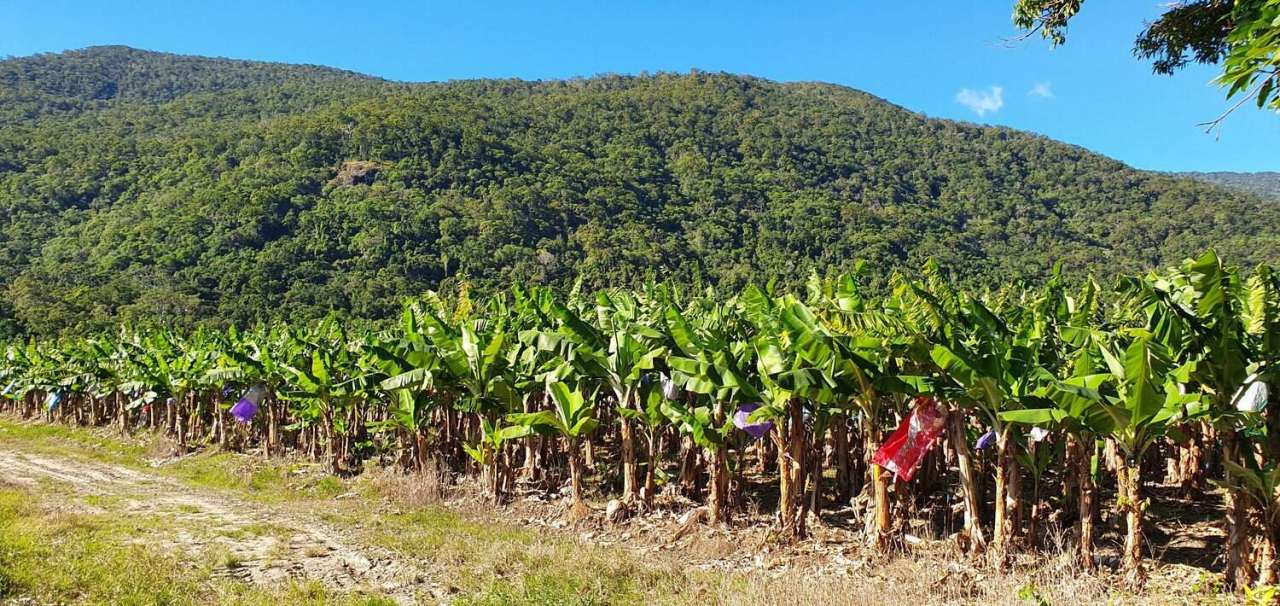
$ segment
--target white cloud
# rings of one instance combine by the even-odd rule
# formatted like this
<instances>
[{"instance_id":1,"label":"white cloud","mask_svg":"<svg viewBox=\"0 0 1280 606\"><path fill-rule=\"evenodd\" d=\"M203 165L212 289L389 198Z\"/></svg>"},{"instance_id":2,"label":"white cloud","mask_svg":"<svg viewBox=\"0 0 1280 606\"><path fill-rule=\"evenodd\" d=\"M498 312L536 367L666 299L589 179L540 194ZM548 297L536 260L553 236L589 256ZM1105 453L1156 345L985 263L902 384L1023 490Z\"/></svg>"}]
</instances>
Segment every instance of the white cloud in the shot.
<instances>
[{"instance_id":1,"label":"white cloud","mask_svg":"<svg viewBox=\"0 0 1280 606\"><path fill-rule=\"evenodd\" d=\"M1051 99L1055 97L1054 93L1051 86L1051 82L1046 81L1037 83L1026 93L1030 96L1045 99Z\"/></svg>"},{"instance_id":2,"label":"white cloud","mask_svg":"<svg viewBox=\"0 0 1280 606\"><path fill-rule=\"evenodd\" d=\"M993 113L999 110L1003 105L1003 86L992 86L985 92L965 88L959 91L956 96L956 101L968 108L981 117L988 113Z\"/></svg>"}]
</instances>

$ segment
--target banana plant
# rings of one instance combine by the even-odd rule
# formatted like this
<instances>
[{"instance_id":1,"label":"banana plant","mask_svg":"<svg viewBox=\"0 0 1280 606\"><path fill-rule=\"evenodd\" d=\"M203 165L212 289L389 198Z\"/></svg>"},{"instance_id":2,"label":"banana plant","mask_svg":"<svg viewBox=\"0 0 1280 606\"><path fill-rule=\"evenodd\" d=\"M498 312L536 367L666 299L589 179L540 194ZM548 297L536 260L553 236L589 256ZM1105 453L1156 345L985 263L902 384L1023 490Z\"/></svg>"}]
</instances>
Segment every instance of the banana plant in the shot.
<instances>
[{"instance_id":1,"label":"banana plant","mask_svg":"<svg viewBox=\"0 0 1280 606\"><path fill-rule=\"evenodd\" d=\"M659 446L658 441L661 432L670 425L670 412L677 418L681 416L669 408L669 399L663 392L661 374L640 386L638 400L644 404L640 409L620 407L618 411L621 416L627 417L629 421L638 425L647 438L647 459L644 484L642 492L646 507L652 507L661 471L662 457L662 450Z\"/></svg>"},{"instance_id":2,"label":"banana plant","mask_svg":"<svg viewBox=\"0 0 1280 606\"><path fill-rule=\"evenodd\" d=\"M462 411L489 421L481 424L479 442L472 446L484 451L483 457L486 483L495 501L501 501L506 471L502 466L502 458L496 456L494 431L496 419L515 409L521 399L514 388L506 354L510 336L505 327L506 315L498 315L493 318L472 318L465 308L455 324L442 319L439 307L419 304L413 308L418 320L437 352L442 370L448 373L450 383L458 388L460 397L457 403Z\"/></svg>"},{"instance_id":3,"label":"banana plant","mask_svg":"<svg viewBox=\"0 0 1280 606\"><path fill-rule=\"evenodd\" d=\"M507 353L507 362L513 390L520 396L520 405L523 412L533 412L546 406L550 398L545 389L547 382L554 378L563 378L573 367L565 361L575 359L573 341L554 329L554 322L548 314L553 296L549 289L541 288L527 292L513 287L514 311L512 326L515 338ZM521 474L530 481L537 481L543 478L543 456L546 443L545 438L525 440L524 445L524 467Z\"/></svg>"},{"instance_id":4,"label":"banana plant","mask_svg":"<svg viewBox=\"0 0 1280 606\"><path fill-rule=\"evenodd\" d=\"M1066 471L1075 475L1077 486L1078 510L1077 563L1085 569L1094 568L1093 546L1094 542L1093 501L1098 470L1097 445L1098 436L1110 436L1116 425L1117 413L1109 412L1101 391L1105 383L1113 378L1110 374L1099 373L1075 376L1053 381L1039 388L1035 394L1041 399L1041 406L1002 412L1000 416L1005 422L1021 424L1067 437L1063 455L1073 466ZM1043 461L1028 454L1018 456L1025 460L1024 466L1039 469Z\"/></svg>"},{"instance_id":5,"label":"banana plant","mask_svg":"<svg viewBox=\"0 0 1280 606\"><path fill-rule=\"evenodd\" d=\"M581 451L581 439L597 427L598 422L595 416L595 408L578 387L570 388L565 382L555 381L547 384L546 389L554 404L553 409L526 413L513 413L506 419L518 429L511 432L511 437L521 437L535 431L563 437L567 442L571 487L571 502L568 517L574 521L581 519L590 513L585 501L583 490Z\"/></svg>"},{"instance_id":6,"label":"banana plant","mask_svg":"<svg viewBox=\"0 0 1280 606\"><path fill-rule=\"evenodd\" d=\"M803 536L806 509L799 501L808 477L815 483L807 509L817 509L821 459L808 445L819 443L831 418L857 409L865 424L866 447L872 452L879 446L879 414L892 393L908 393L912 389L889 371L891 355L876 361L866 355L885 343L866 332L850 333L863 328L848 315L839 315L840 322L826 324L806 305L791 296L774 297L756 288L748 288L743 297L746 313L755 325L754 347L756 352L757 374L766 406L752 414L753 418L768 416L777 419L782 491L780 515L783 529L795 537ZM888 475L873 467L873 483L876 496L869 520L869 540L882 549L890 544L888 508ZM840 313L867 313L852 306L839 306ZM812 431L806 427L805 416L812 418Z\"/></svg>"},{"instance_id":7,"label":"banana plant","mask_svg":"<svg viewBox=\"0 0 1280 606\"><path fill-rule=\"evenodd\" d=\"M365 371L359 364L358 353L352 350L352 340L345 328L329 318L306 332L295 332L291 337L296 343L290 350L295 353L295 358L283 366L292 375L289 386L280 394L282 398L297 405L294 410L304 425L319 426L324 444L324 457L332 472L346 471L351 462L346 441L339 443L339 439L353 429L353 418L349 413L355 408Z\"/></svg>"},{"instance_id":8,"label":"banana plant","mask_svg":"<svg viewBox=\"0 0 1280 606\"><path fill-rule=\"evenodd\" d=\"M100 387L100 395L104 400L109 398L114 400L113 414L115 415L119 433L123 435L128 432L131 412L129 397L124 387L128 379L129 363L129 352L119 336L90 339L86 345L92 352L96 367L97 381Z\"/></svg>"},{"instance_id":9,"label":"banana plant","mask_svg":"<svg viewBox=\"0 0 1280 606\"><path fill-rule=\"evenodd\" d=\"M1168 428L1205 413L1208 409L1201 394L1187 392L1185 388L1195 367L1194 362L1175 367L1169 347L1157 340L1154 334L1144 329L1126 329L1119 337L1128 339L1128 344L1121 349L1103 346L1100 350L1111 375L1105 385L1107 389L1098 403L1113 420L1109 435L1123 452L1123 460L1117 463L1118 508L1125 514L1126 530L1122 564L1131 585L1139 586L1146 580L1142 559L1142 526L1148 503L1142 496L1141 460L1147 449L1167 432Z\"/></svg>"},{"instance_id":10,"label":"banana plant","mask_svg":"<svg viewBox=\"0 0 1280 606\"><path fill-rule=\"evenodd\" d=\"M529 436L532 432L529 427L517 423L506 425L482 416L480 420L481 430L477 444L463 443L462 448L466 454L470 457L483 469L490 470L495 468L499 464L496 460L500 455L507 442L517 440ZM495 505L500 504L503 494L499 483L503 480L496 473L489 478L494 484L487 487Z\"/></svg>"},{"instance_id":11,"label":"banana plant","mask_svg":"<svg viewBox=\"0 0 1280 606\"><path fill-rule=\"evenodd\" d=\"M1264 466L1260 466L1251 458L1243 465L1230 461L1223 461L1228 474L1225 480L1215 480L1214 483L1225 489L1233 490L1247 497L1259 511L1260 539L1259 575L1256 585L1265 586L1275 586L1278 581L1276 568L1277 542L1280 538L1280 465L1270 461Z\"/></svg>"},{"instance_id":12,"label":"banana plant","mask_svg":"<svg viewBox=\"0 0 1280 606\"><path fill-rule=\"evenodd\" d=\"M695 326L678 307L670 305L665 309L666 333L670 335L676 347L666 361L672 371L671 379L692 395L694 401L684 406L670 401L666 407L675 423L708 453L708 506L710 522L716 524L728 521L728 495L730 475L725 437L732 426L727 408L737 402L758 402L760 398L749 378L749 370L753 365L754 352L749 342L740 338L743 327L738 314L736 301L717 302L708 299L697 302L696 312L699 325Z\"/></svg>"},{"instance_id":13,"label":"banana plant","mask_svg":"<svg viewBox=\"0 0 1280 606\"><path fill-rule=\"evenodd\" d=\"M389 420L393 430L407 434L410 445L401 448L417 470L424 471L428 468L428 453L432 415L442 402L441 394L449 389L446 384L449 377L442 367L438 351L425 335L412 308L407 306L402 314L399 329L386 341L368 347L369 362L377 366L385 377L378 386L391 396Z\"/></svg>"},{"instance_id":14,"label":"banana plant","mask_svg":"<svg viewBox=\"0 0 1280 606\"><path fill-rule=\"evenodd\" d=\"M812 398L820 397L830 386L818 370L798 351L798 341L808 341L810 350L821 348L823 354L830 355L830 349L813 334L802 334L797 340L781 318L796 303L793 297L776 298L752 285L743 294L745 314L754 326L755 335L751 342L756 366L755 376L763 405L750 415L749 420L756 421L771 419L777 428L771 435L779 454L779 501L778 522L781 533L794 541L807 535L807 514L803 499L807 475L810 470L810 432L805 423L806 414L811 417ZM819 354L810 353L809 360Z\"/></svg>"},{"instance_id":15,"label":"banana plant","mask_svg":"<svg viewBox=\"0 0 1280 606\"><path fill-rule=\"evenodd\" d=\"M1016 457L1016 462L1032 477L1032 498L1027 535L1028 543L1033 546L1038 544L1039 540L1042 515L1042 490L1043 480L1047 472L1056 462L1064 459L1066 442L1049 439L1048 430L1034 427Z\"/></svg>"},{"instance_id":16,"label":"banana plant","mask_svg":"<svg viewBox=\"0 0 1280 606\"><path fill-rule=\"evenodd\" d=\"M25 369L24 359L21 355L21 349L13 345L7 345L4 351L4 356L0 358L0 398L9 401L16 411L17 404L25 397Z\"/></svg>"},{"instance_id":17,"label":"banana plant","mask_svg":"<svg viewBox=\"0 0 1280 606\"><path fill-rule=\"evenodd\" d=\"M594 326L557 301L551 301L548 307L559 326L559 332L575 344L572 360L580 375L599 379L610 389L619 410L619 425L623 478L623 502L633 502L639 493L639 476L632 413L642 413L640 394L642 384L667 353L663 333L641 322L639 304L631 294L620 291L614 293L602 292L597 294L594 310L598 324ZM646 501L653 495L645 493Z\"/></svg>"},{"instance_id":18,"label":"banana plant","mask_svg":"<svg viewBox=\"0 0 1280 606\"><path fill-rule=\"evenodd\" d=\"M264 455L283 455L282 430L285 415L277 401L277 396L289 383L296 374L287 366L300 356L303 343L285 326L277 324L245 333L231 326L219 348L219 357L213 368L206 373L205 381L231 390L259 385L264 391L262 406L265 411L265 434L262 441Z\"/></svg>"},{"instance_id":19,"label":"banana plant","mask_svg":"<svg viewBox=\"0 0 1280 606\"><path fill-rule=\"evenodd\" d=\"M210 348L203 347L199 333L187 339L166 330L149 333L131 343L132 354L129 372L133 380L123 384L122 389L143 394L137 401L138 405L164 402L168 432L177 438L179 451L184 452L195 438L201 416L199 392L205 385L204 379L216 362L216 353Z\"/></svg>"},{"instance_id":20,"label":"banana plant","mask_svg":"<svg viewBox=\"0 0 1280 606\"><path fill-rule=\"evenodd\" d=\"M1008 322L976 298L966 296L961 299L958 314L950 317L950 326L931 346L929 356L953 386L942 388L952 399L979 413L995 435L997 454L992 545L998 556L1007 553L1012 538L1019 531L1015 523L1020 506L1020 474L1013 460L1017 453L1017 441L1013 435L1013 427L1002 418L1002 412L1033 406L1036 389L1054 377L1042 366L1042 349L1046 332L1046 318L1032 307L1027 313L1008 313Z\"/></svg>"},{"instance_id":21,"label":"banana plant","mask_svg":"<svg viewBox=\"0 0 1280 606\"><path fill-rule=\"evenodd\" d=\"M884 423L895 410L904 411L909 398L930 389L911 355L913 340L905 337L895 318L884 310L838 307L821 322L804 305L794 305L792 310L781 315L801 358L812 368L817 369L826 386L815 392L811 386L809 399L818 404L827 404L817 408L819 425L823 424L831 411L854 415L861 420L864 440L863 450L869 472L873 506L867 517L866 532L868 541L881 550L900 545L898 538L893 536L888 497L890 474L870 461L882 443ZM821 431L814 437L821 439Z\"/></svg>"},{"instance_id":22,"label":"banana plant","mask_svg":"<svg viewBox=\"0 0 1280 606\"><path fill-rule=\"evenodd\" d=\"M1239 429L1250 422L1249 414L1234 409L1232 396L1253 370L1260 370L1266 363L1259 352L1249 349L1258 340L1249 336L1250 309L1258 310L1249 300L1259 295L1266 297L1265 290L1256 294L1245 288L1239 269L1224 265L1213 250L1166 272L1122 281L1121 287L1124 303L1144 326L1172 349L1172 355L1192 368L1190 379L1205 395L1206 419L1214 425L1222 440L1222 460L1242 464L1247 446L1238 439ZM1227 530L1226 582L1228 586L1239 587L1249 584L1249 530L1246 497L1233 490L1224 490ZM1229 479L1225 467L1222 478ZM1259 277L1266 280L1266 269ZM1251 318L1266 320L1254 314Z\"/></svg>"}]
</instances>

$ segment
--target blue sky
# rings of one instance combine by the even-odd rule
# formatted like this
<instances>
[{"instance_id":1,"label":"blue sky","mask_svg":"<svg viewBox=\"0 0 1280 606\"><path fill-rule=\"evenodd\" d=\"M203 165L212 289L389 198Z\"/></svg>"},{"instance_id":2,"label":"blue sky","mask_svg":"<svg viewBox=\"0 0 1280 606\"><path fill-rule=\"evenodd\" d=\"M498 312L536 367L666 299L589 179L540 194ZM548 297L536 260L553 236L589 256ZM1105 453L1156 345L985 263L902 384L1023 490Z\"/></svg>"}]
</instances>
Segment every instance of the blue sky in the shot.
<instances>
[{"instance_id":1,"label":"blue sky","mask_svg":"<svg viewBox=\"0 0 1280 606\"><path fill-rule=\"evenodd\" d=\"M844 1L562 2L291 2L57 1L0 0L0 55L22 55L102 44L120 44L169 52L329 65L399 80L427 81L485 77L558 78L607 73L703 70L751 74L784 81L825 81L854 87L931 116L1011 126L1083 146L1148 170L1280 170L1280 115L1246 105L1230 117L1221 131L1208 135L1198 124L1212 119L1228 107L1221 91L1209 83L1216 70L1197 66L1172 77L1157 76L1131 54L1131 43L1145 21L1159 14L1166 0L1089 1L1071 27L1067 46L1052 50L1039 38L1012 44L1011 0Z\"/></svg>"}]
</instances>

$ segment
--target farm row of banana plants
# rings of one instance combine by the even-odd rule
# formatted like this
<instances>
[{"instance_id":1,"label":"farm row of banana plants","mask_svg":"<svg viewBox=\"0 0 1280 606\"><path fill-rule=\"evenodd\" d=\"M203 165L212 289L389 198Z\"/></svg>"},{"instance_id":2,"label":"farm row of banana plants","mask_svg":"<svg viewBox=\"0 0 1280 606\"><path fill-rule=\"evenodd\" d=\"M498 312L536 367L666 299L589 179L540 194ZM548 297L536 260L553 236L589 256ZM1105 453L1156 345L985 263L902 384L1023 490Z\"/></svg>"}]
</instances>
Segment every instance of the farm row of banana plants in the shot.
<instances>
[{"instance_id":1,"label":"farm row of banana plants","mask_svg":"<svg viewBox=\"0 0 1280 606\"><path fill-rule=\"evenodd\" d=\"M965 550L999 556L1040 547L1050 517L1071 526L1078 563L1093 569L1100 507L1109 506L1124 524L1121 568L1130 582L1143 583L1148 487L1162 471L1185 491L1221 491L1227 584L1236 588L1277 583L1275 548L1280 523L1280 414L1264 403L1280 357L1280 280L1265 266L1245 272L1209 253L1164 272L1124 279L1106 290L1093 281L1069 285L1056 276L1043 286L971 293L955 288L935 264L891 279L883 295L867 295L859 274L810 279L801 293L751 287L737 293L689 292L667 285L589 293L516 288L484 299L460 292L408 300L398 322L321 321L223 330L122 329L115 335L10 343L0 369L4 409L27 418L167 433L183 451L204 446L316 458L339 472L355 472L370 459L412 470L442 470L449 478L474 477L495 502L509 498L522 482L569 487L567 516L591 515L583 493L592 488L642 512L665 490L700 500L707 523L733 525L749 473L777 487L776 540L802 540L822 506L858 504L867 543L884 550L904 548L903 506L942 493L961 497L953 515ZM891 430L923 400L941 408L946 434L909 481L871 462Z\"/></svg>"}]
</instances>

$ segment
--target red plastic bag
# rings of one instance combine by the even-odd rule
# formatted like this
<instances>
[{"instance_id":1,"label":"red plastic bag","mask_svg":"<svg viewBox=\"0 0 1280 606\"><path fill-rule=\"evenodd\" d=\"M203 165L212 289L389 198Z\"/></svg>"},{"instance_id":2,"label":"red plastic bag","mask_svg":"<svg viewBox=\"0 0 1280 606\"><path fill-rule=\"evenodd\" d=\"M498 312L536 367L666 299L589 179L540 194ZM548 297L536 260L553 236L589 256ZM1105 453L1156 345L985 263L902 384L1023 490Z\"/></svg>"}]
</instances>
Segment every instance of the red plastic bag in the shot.
<instances>
[{"instance_id":1,"label":"red plastic bag","mask_svg":"<svg viewBox=\"0 0 1280 606\"><path fill-rule=\"evenodd\" d=\"M904 481L910 481L917 467L923 458L932 448L938 437L946 427L946 413L935 398L922 396L915 399L913 409L873 456L873 463L896 474L898 478Z\"/></svg>"}]
</instances>

